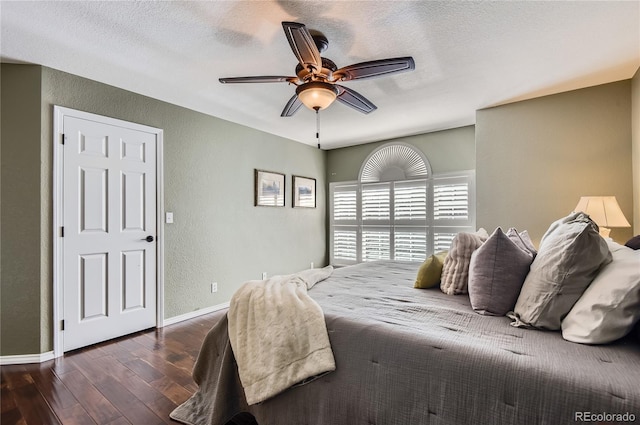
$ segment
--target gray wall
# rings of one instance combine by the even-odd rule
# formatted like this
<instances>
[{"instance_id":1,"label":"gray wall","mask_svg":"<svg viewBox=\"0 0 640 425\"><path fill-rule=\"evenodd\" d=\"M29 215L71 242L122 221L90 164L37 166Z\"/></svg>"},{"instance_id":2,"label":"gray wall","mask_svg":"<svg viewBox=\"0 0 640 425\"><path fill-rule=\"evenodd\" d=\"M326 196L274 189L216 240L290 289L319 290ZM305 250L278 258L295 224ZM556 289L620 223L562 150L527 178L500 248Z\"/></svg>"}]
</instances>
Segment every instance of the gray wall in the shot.
<instances>
[{"instance_id":1,"label":"gray wall","mask_svg":"<svg viewBox=\"0 0 640 425\"><path fill-rule=\"evenodd\" d=\"M27 197L35 226L21 220L2 219L3 230L10 227L33 244L6 251L3 231L2 263L10 263L42 251L41 258L31 258L28 264L36 270L43 270L41 278L34 272L19 282L13 279L25 266L17 266L14 274L2 276L2 302L13 306L12 311L25 311L21 316L13 316L9 310L2 309L2 355L39 353L51 350L52 227L52 141L53 105L59 105L164 129L164 175L165 209L174 212L175 224L165 224L165 318L224 303L245 280L260 279L263 270L272 275L307 269L312 261L317 267L326 264L325 186L326 153L315 148L228 122L200 113L89 80L47 68L41 68L41 103L37 115L23 122L26 128L37 128L39 140L30 142L28 153L16 148L24 158L13 176L4 181L5 167L3 155L3 206L5 206L5 188L24 178L31 189ZM286 208L253 207L254 168L286 173ZM317 209L291 209L291 174L317 178ZM13 85L17 75L24 72L23 66L2 64L3 112L19 102L22 92L6 93L3 86ZM5 337L5 329L29 329L17 338ZM215 294L209 293L209 283L217 280L219 291ZM34 289L27 294L14 288L24 284ZM3 150L5 146L5 113L2 114ZM32 334L43 340L35 344ZM40 89L29 87L35 96Z\"/></svg>"},{"instance_id":2,"label":"gray wall","mask_svg":"<svg viewBox=\"0 0 640 425\"><path fill-rule=\"evenodd\" d=\"M39 353L41 349L40 319L41 315L41 249L40 234L41 230L40 211L41 162L40 149L40 112L41 68L37 66L1 67L1 121L0 148L1 164L0 209L0 259L1 263L0 276L1 285L0 324L2 354L24 354Z\"/></svg>"},{"instance_id":3,"label":"gray wall","mask_svg":"<svg viewBox=\"0 0 640 425\"><path fill-rule=\"evenodd\" d=\"M477 226L493 229L498 226L527 229L537 244L551 222L571 212L581 196L598 195L615 195L628 221L632 221L631 99L631 80L618 82L510 104L478 111L476 117L476 144ZM624 243L632 234L631 229L613 229L611 235L613 239Z\"/></svg>"},{"instance_id":4,"label":"gray wall","mask_svg":"<svg viewBox=\"0 0 640 425\"><path fill-rule=\"evenodd\" d=\"M633 173L633 221L634 229L633 233L640 236L640 67L632 80L632 151Z\"/></svg>"},{"instance_id":5,"label":"gray wall","mask_svg":"<svg viewBox=\"0 0 640 425\"><path fill-rule=\"evenodd\" d=\"M431 165L434 174L465 170L472 170L476 168L475 157L475 140L474 125L448 130L417 135L331 150L327 153L327 182L334 182L358 180L360 168L369 154L383 144L391 142L403 142L414 146L425 154Z\"/></svg>"}]
</instances>

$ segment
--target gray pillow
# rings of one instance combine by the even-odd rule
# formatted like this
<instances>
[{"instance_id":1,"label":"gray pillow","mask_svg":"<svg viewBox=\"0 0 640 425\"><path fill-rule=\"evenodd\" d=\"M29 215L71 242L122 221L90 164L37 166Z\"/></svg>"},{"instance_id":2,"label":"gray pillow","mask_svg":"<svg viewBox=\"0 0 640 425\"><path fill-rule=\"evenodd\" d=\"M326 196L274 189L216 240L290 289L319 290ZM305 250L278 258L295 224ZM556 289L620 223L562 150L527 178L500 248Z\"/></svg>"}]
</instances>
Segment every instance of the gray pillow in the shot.
<instances>
[{"instance_id":1,"label":"gray pillow","mask_svg":"<svg viewBox=\"0 0 640 425\"><path fill-rule=\"evenodd\" d=\"M574 342L590 344L602 344L611 342L623 337L631 331L640 318L640 250L636 251L611 241L608 244L614 260L602 268L591 284L585 291L562 322L562 334L564 339Z\"/></svg>"},{"instance_id":2,"label":"gray pillow","mask_svg":"<svg viewBox=\"0 0 640 425\"><path fill-rule=\"evenodd\" d=\"M513 309L523 284L535 255L535 250L526 232L522 236L513 228L509 229L506 235L499 226L494 232L472 255L469 270L468 290L472 308L480 314L502 316ZM527 243L522 239L527 238Z\"/></svg>"},{"instance_id":3,"label":"gray pillow","mask_svg":"<svg viewBox=\"0 0 640 425\"><path fill-rule=\"evenodd\" d=\"M598 226L583 212L576 212L553 223L542 238L538 253L532 264L524 283L513 312L508 315L515 320L512 325L518 327L533 327L552 330L559 330L563 319L597 274L601 266L610 263L612 258L606 242L598 233Z\"/></svg>"},{"instance_id":4,"label":"gray pillow","mask_svg":"<svg viewBox=\"0 0 640 425\"><path fill-rule=\"evenodd\" d=\"M524 244L524 249L534 254L534 258L537 253L537 251L526 229L518 234L519 238L519 242L515 239L511 239L518 244L521 242L523 246ZM506 234L509 235L509 232Z\"/></svg>"}]
</instances>

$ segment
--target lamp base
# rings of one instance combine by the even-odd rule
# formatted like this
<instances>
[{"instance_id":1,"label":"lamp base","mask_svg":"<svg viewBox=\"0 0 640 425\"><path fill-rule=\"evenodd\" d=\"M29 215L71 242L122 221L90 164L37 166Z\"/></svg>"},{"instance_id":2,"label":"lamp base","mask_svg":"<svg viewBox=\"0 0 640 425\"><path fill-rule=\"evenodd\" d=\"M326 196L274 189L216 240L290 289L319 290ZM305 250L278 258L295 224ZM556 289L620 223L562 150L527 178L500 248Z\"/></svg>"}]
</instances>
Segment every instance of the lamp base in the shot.
<instances>
[{"instance_id":1,"label":"lamp base","mask_svg":"<svg viewBox=\"0 0 640 425\"><path fill-rule=\"evenodd\" d=\"M609 237L611 230L610 228L603 227L599 227L599 234L604 238L609 238Z\"/></svg>"}]
</instances>

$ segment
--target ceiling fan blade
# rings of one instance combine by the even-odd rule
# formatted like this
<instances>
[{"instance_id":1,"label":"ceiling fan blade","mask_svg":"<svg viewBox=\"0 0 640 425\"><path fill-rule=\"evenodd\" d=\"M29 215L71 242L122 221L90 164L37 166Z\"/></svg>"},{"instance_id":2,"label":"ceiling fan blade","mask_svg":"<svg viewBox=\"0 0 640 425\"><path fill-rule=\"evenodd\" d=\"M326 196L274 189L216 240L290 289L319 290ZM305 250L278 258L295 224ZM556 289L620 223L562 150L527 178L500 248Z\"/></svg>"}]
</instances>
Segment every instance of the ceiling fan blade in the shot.
<instances>
[{"instance_id":1,"label":"ceiling fan blade","mask_svg":"<svg viewBox=\"0 0 640 425\"><path fill-rule=\"evenodd\" d=\"M294 115L299 109L302 105L302 103L299 99L297 95L298 94L294 94L287 103L283 110L281 114L281 117L289 117Z\"/></svg>"},{"instance_id":2,"label":"ceiling fan blade","mask_svg":"<svg viewBox=\"0 0 640 425\"><path fill-rule=\"evenodd\" d=\"M310 66L316 69L322 69L322 60L318 49L310 33L306 28L304 24L293 22L282 22L282 24L285 34L294 54L302 66L307 70Z\"/></svg>"},{"instance_id":3,"label":"ceiling fan blade","mask_svg":"<svg viewBox=\"0 0 640 425\"><path fill-rule=\"evenodd\" d=\"M393 58L364 62L347 66L336 70L333 75L335 81L345 81L378 77L393 73L409 71L415 69L415 63L412 57L401 57L397 58Z\"/></svg>"},{"instance_id":4,"label":"ceiling fan blade","mask_svg":"<svg viewBox=\"0 0 640 425\"><path fill-rule=\"evenodd\" d=\"M219 82L224 84L231 83L265 83L284 82L295 83L298 81L298 77L283 76L251 76L247 77L241 77L219 78Z\"/></svg>"},{"instance_id":5,"label":"ceiling fan blade","mask_svg":"<svg viewBox=\"0 0 640 425\"><path fill-rule=\"evenodd\" d=\"M365 114L372 112L378 108L362 95L355 91L339 85L334 85L338 88L339 92L337 100L354 109Z\"/></svg>"}]
</instances>

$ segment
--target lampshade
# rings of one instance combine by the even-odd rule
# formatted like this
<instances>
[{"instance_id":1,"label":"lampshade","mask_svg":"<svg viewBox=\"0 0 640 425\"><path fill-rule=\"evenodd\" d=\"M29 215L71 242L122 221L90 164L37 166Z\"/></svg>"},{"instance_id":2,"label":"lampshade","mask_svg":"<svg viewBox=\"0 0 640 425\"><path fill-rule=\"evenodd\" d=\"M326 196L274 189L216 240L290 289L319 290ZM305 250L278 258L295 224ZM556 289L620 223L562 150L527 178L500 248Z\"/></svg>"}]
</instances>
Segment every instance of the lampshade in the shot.
<instances>
[{"instance_id":1,"label":"lampshade","mask_svg":"<svg viewBox=\"0 0 640 425\"><path fill-rule=\"evenodd\" d=\"M575 209L576 212L580 211L588 214L591 218L601 229L601 235L608 237L610 231L609 227L630 227L629 223L625 217L615 197L616 196L588 196L586 197L581 197Z\"/></svg>"},{"instance_id":2,"label":"lampshade","mask_svg":"<svg viewBox=\"0 0 640 425\"><path fill-rule=\"evenodd\" d=\"M324 109L330 105L336 98L338 94L338 89L333 85L325 82L315 81L311 82L305 83L297 87L296 92L301 102L310 109L315 110L319 110Z\"/></svg>"}]
</instances>

